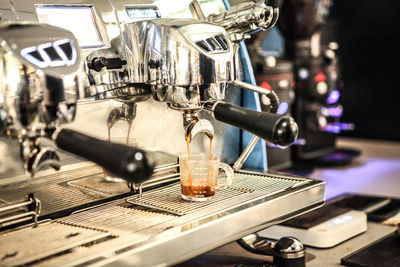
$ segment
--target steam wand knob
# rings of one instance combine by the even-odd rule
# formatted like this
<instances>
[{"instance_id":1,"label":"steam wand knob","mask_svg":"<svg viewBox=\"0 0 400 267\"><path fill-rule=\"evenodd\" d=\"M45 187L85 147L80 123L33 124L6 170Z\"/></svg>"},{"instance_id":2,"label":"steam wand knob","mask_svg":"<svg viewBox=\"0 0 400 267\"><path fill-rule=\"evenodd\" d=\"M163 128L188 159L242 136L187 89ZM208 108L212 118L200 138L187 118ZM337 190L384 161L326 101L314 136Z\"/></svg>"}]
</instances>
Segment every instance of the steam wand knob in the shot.
<instances>
[{"instance_id":1,"label":"steam wand knob","mask_svg":"<svg viewBox=\"0 0 400 267\"><path fill-rule=\"evenodd\" d=\"M88 68L95 71L99 72L102 71L103 68L106 67L106 69L119 69L123 67L123 66L127 64L127 61L119 58L110 58L100 57L96 57L87 63Z\"/></svg>"}]
</instances>

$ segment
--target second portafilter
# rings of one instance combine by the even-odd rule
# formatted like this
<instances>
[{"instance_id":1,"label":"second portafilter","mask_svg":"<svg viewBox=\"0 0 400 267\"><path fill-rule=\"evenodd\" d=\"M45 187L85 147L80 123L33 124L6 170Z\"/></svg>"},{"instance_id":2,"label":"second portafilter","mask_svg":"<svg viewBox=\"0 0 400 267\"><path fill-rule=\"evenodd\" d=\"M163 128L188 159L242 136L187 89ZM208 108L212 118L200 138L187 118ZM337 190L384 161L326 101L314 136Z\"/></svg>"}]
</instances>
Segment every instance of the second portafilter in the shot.
<instances>
[{"instance_id":1,"label":"second portafilter","mask_svg":"<svg viewBox=\"0 0 400 267\"><path fill-rule=\"evenodd\" d=\"M109 171L131 182L140 182L150 177L154 167L154 162L146 156L146 152L138 149L122 145L105 142L69 129L63 129L59 125L74 121L79 95L78 69L80 64L77 42L72 33L57 27L34 23L19 23L0 23L0 68L2 72L0 83L0 92L1 130L11 136L17 137L20 144L21 157L25 163L25 169L27 174L33 175L39 170L48 165L58 170L61 166L59 157L53 148L44 146L40 141L41 138L51 138L59 148L90 160L100 165Z\"/></svg>"}]
</instances>

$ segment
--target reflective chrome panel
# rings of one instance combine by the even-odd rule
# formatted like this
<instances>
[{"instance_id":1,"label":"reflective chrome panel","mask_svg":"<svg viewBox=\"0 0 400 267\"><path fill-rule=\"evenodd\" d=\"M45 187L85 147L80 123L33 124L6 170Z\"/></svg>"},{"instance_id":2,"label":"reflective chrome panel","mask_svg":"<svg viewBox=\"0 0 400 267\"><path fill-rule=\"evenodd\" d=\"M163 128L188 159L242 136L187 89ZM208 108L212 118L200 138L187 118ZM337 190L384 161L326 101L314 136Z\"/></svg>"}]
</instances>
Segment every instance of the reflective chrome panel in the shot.
<instances>
[{"instance_id":1,"label":"reflective chrome panel","mask_svg":"<svg viewBox=\"0 0 400 267\"><path fill-rule=\"evenodd\" d=\"M79 81L76 73L80 64L80 57L74 36L69 32L57 27L32 23L4 23L0 25L1 64L1 94L4 101L2 107L12 128L18 131L24 130L33 134L48 127L54 127L56 123L72 122L75 115L75 106L79 93Z\"/></svg>"}]
</instances>

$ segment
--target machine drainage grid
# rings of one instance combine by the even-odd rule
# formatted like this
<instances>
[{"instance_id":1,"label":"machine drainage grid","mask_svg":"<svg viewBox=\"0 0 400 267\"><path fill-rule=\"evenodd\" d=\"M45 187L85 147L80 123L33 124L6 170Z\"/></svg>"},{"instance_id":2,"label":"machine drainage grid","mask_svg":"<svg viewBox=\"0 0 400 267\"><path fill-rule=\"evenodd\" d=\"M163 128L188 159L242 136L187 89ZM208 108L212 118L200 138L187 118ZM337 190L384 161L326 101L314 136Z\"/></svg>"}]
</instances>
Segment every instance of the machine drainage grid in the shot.
<instances>
[{"instance_id":1,"label":"machine drainage grid","mask_svg":"<svg viewBox=\"0 0 400 267\"><path fill-rule=\"evenodd\" d=\"M211 207L216 207L220 206L222 208L226 207L225 203L229 201L229 206L242 203L245 200L250 200L257 197L261 194L264 195L277 193L295 186L302 184L307 181L299 179L283 178L276 176L235 173L234 181L230 187L217 192L212 199L204 202L188 201L181 198L181 191L179 183L174 184L144 192L141 197L137 196L126 199L127 203L176 215L181 216L196 212L200 209Z\"/></svg>"}]
</instances>

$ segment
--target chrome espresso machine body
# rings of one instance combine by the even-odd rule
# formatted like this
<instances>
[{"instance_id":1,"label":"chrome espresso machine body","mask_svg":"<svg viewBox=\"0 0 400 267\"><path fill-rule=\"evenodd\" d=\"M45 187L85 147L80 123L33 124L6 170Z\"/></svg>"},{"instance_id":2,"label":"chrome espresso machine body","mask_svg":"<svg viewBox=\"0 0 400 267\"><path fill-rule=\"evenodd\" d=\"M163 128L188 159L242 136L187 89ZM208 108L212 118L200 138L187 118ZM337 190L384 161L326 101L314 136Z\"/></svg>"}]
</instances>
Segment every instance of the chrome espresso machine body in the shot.
<instances>
[{"instance_id":1,"label":"chrome espresso machine body","mask_svg":"<svg viewBox=\"0 0 400 267\"><path fill-rule=\"evenodd\" d=\"M325 186L323 182L301 177L239 170L241 165L251 151L250 145L234 165L235 173L233 186L220 192L211 201L202 203L188 202L180 199L179 169L176 155L186 152L186 139L194 151L205 151L211 137L215 140L213 152L219 155L230 142L226 137L226 124L240 127L276 144L287 145L297 137L296 123L288 117L248 110L226 102L231 92L239 87L265 94L271 101L271 111L276 112L278 102L273 92L239 81L238 42L254 31L272 26L276 20L277 9L261 1L238 5L226 11L221 1L188 1L178 7L165 6L165 2L95 1L65 1L39 0L35 2L39 21L56 25L71 22L66 28L74 33L80 48L81 63L74 73L78 74L81 95L77 101L75 119L66 130L57 124L50 132L55 144L65 150L87 158L104 167L57 152L70 160L58 172L51 170L37 171L34 178L2 175L0 190L0 265L8 266L23 265L49 266L60 265L103 265L114 262L138 266L170 265L180 262L289 218L321 206L325 199ZM125 182L105 179L105 169L131 182L129 188ZM95 147L102 160L75 147ZM122 148L135 151L133 164L131 157L123 158ZM152 159L156 161L153 176L143 183L152 164ZM123 166L107 166L108 161L129 162ZM63 139L65 145L60 146L56 138L63 132L68 133ZM128 175L122 171L133 169L143 172ZM125 145L108 143L120 137ZM76 19L78 27L73 27L72 18ZM89 138L85 134L97 137L96 142ZM79 30L86 24L84 34ZM45 123L44 132L50 125Z\"/></svg>"},{"instance_id":2,"label":"chrome espresso machine body","mask_svg":"<svg viewBox=\"0 0 400 267\"><path fill-rule=\"evenodd\" d=\"M59 156L55 149L42 143L40 138L47 138L54 141L54 144L60 148L93 161L128 180L136 179L139 172L147 170L139 175L141 180L148 178L152 172L152 162L147 160L145 152L124 146L116 145L86 136L72 130L62 129L59 125L72 122L75 117L80 85L77 72L80 65L80 59L76 41L72 33L60 28L48 25L42 25L35 23L28 23L4 22L1 26L1 69L2 73L1 86L1 96L2 130L5 134L18 140L20 149L20 156L24 162L25 173L31 177L38 171L45 167L50 166L59 171L61 165ZM108 156L100 153L93 148L81 147L87 141L98 145L100 149L119 149L126 162L122 164ZM141 160L136 160L134 156L141 154ZM129 168L134 165L135 169Z\"/></svg>"}]
</instances>

